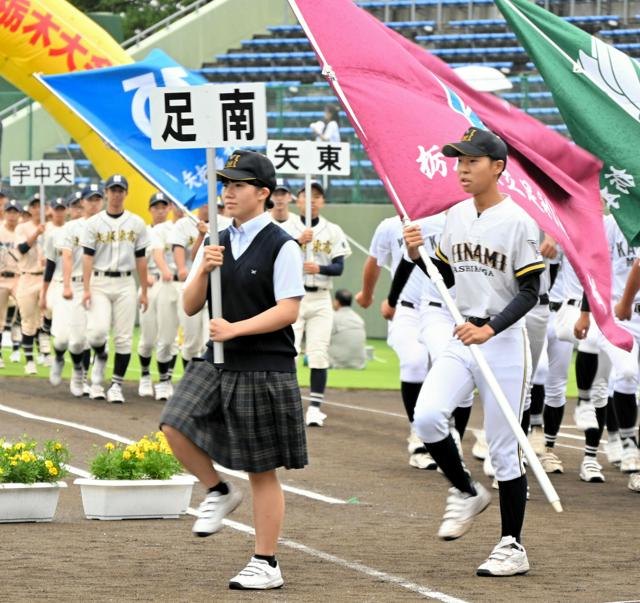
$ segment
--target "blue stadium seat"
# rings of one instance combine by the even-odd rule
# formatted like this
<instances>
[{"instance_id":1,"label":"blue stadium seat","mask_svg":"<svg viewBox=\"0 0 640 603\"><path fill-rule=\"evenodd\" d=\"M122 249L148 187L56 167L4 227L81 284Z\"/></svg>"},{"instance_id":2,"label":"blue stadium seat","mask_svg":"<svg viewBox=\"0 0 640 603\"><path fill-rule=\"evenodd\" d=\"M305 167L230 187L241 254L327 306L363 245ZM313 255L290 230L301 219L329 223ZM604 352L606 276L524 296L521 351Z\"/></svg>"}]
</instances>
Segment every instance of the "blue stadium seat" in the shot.
<instances>
[{"instance_id":1,"label":"blue stadium seat","mask_svg":"<svg viewBox=\"0 0 640 603\"><path fill-rule=\"evenodd\" d=\"M485 67L491 67L498 70L502 69L506 69L510 70L514 67L512 62L498 61L494 62L490 61L485 62L478 63L476 62L454 62L448 63L449 67L454 69L460 67L464 67L474 65L479 65Z\"/></svg>"},{"instance_id":2,"label":"blue stadium seat","mask_svg":"<svg viewBox=\"0 0 640 603\"><path fill-rule=\"evenodd\" d=\"M457 34L420 35L415 38L416 41L434 42L454 42L471 41L494 40L512 40L516 39L516 34L509 32L502 33L479 33Z\"/></svg>"},{"instance_id":3,"label":"blue stadium seat","mask_svg":"<svg viewBox=\"0 0 640 603\"><path fill-rule=\"evenodd\" d=\"M255 60L288 60L312 59L315 57L315 53L311 51L307 52L267 52L245 53L229 53L216 55L216 59L219 61L232 60L244 60L248 61Z\"/></svg>"},{"instance_id":4,"label":"blue stadium seat","mask_svg":"<svg viewBox=\"0 0 640 603\"><path fill-rule=\"evenodd\" d=\"M524 48L517 46L515 47L489 47L467 48L446 48L432 49L428 51L437 56L481 55L492 55L507 54L512 55L525 54Z\"/></svg>"},{"instance_id":5,"label":"blue stadium seat","mask_svg":"<svg viewBox=\"0 0 640 603\"><path fill-rule=\"evenodd\" d=\"M597 33L601 36L606 37L616 37L633 36L640 35L640 29L636 28L631 29L625 29L605 30L601 30Z\"/></svg>"},{"instance_id":6,"label":"blue stadium seat","mask_svg":"<svg viewBox=\"0 0 640 603\"><path fill-rule=\"evenodd\" d=\"M240 41L242 46L281 46L302 45L309 45L309 40L305 37L303 38L268 38L245 40Z\"/></svg>"},{"instance_id":7,"label":"blue stadium seat","mask_svg":"<svg viewBox=\"0 0 640 603\"><path fill-rule=\"evenodd\" d=\"M534 115L559 115L559 111L557 107L536 107L527 109L527 113Z\"/></svg>"},{"instance_id":8,"label":"blue stadium seat","mask_svg":"<svg viewBox=\"0 0 640 603\"><path fill-rule=\"evenodd\" d=\"M321 66L255 66L253 67L209 67L193 70L197 73L204 74L255 74L273 74L296 73L304 72L305 73L321 73Z\"/></svg>"},{"instance_id":9,"label":"blue stadium seat","mask_svg":"<svg viewBox=\"0 0 640 603\"><path fill-rule=\"evenodd\" d=\"M525 96L530 99L540 100L541 99L552 99L552 95L551 92L530 92L526 95L521 92L514 92L512 93L504 93L500 95L502 99L509 100L521 100L525 98Z\"/></svg>"},{"instance_id":10,"label":"blue stadium seat","mask_svg":"<svg viewBox=\"0 0 640 603\"><path fill-rule=\"evenodd\" d=\"M280 128L274 127L268 127L267 130L269 136L277 137L283 135L298 135L309 136L310 131L308 127L284 127ZM351 127L341 126L340 129L341 135L345 136L354 134L354 129Z\"/></svg>"},{"instance_id":11,"label":"blue stadium seat","mask_svg":"<svg viewBox=\"0 0 640 603\"><path fill-rule=\"evenodd\" d=\"M338 99L334 96L301 96L297 97L285 97L283 100L284 103L295 104L303 104L326 103L337 103Z\"/></svg>"},{"instance_id":12,"label":"blue stadium seat","mask_svg":"<svg viewBox=\"0 0 640 603\"><path fill-rule=\"evenodd\" d=\"M389 8L409 8L413 6L418 7L444 5L467 5L470 3L477 5L486 5L493 4L493 0L372 0L368 0L363 2L356 2L360 7L368 9L391 7Z\"/></svg>"},{"instance_id":13,"label":"blue stadium seat","mask_svg":"<svg viewBox=\"0 0 640 603\"><path fill-rule=\"evenodd\" d=\"M61 152L67 152L80 151L81 149L80 145L76 143L71 143L67 144L60 144L56 146L56 151Z\"/></svg>"},{"instance_id":14,"label":"blue stadium seat","mask_svg":"<svg viewBox=\"0 0 640 603\"><path fill-rule=\"evenodd\" d=\"M422 27L431 27L435 26L435 21L429 20L417 20L415 21L391 21L383 23L387 26L393 29L417 28ZM277 26L270 26L266 29L275 34L280 33L290 33L294 32L301 33L304 31L300 25L281 25Z\"/></svg>"}]
</instances>

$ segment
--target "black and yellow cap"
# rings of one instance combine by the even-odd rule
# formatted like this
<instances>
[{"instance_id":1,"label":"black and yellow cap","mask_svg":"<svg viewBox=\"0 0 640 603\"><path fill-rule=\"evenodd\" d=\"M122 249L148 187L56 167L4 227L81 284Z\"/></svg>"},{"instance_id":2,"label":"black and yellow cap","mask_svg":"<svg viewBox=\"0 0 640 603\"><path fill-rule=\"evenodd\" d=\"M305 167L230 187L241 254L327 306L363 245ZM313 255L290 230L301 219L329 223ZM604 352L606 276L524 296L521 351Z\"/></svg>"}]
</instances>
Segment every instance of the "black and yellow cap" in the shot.
<instances>
[{"instance_id":1,"label":"black and yellow cap","mask_svg":"<svg viewBox=\"0 0 640 603\"><path fill-rule=\"evenodd\" d=\"M266 187L272 192L276 189L276 176L275 169L271 161L264 155L255 151L239 150L233 153L228 159L223 169L216 172L220 178L232 181L245 181Z\"/></svg>"},{"instance_id":2,"label":"black and yellow cap","mask_svg":"<svg viewBox=\"0 0 640 603\"><path fill-rule=\"evenodd\" d=\"M478 157L487 156L495 160L501 160L506 161L507 157L507 147L504 141L491 131L474 127L471 127L465 132L461 141L447 144L443 146L442 153L448 157L454 157L465 156Z\"/></svg>"}]
</instances>

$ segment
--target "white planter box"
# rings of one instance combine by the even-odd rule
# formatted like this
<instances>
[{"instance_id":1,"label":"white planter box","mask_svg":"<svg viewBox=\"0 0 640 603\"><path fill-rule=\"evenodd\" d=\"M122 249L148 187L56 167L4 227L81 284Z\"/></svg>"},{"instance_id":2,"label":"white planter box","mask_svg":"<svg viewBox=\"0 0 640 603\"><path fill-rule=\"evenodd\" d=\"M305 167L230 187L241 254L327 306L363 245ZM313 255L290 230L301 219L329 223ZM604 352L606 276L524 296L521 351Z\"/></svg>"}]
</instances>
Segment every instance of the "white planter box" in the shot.
<instances>
[{"instance_id":1,"label":"white planter box","mask_svg":"<svg viewBox=\"0 0 640 603\"><path fill-rule=\"evenodd\" d=\"M42 482L32 484L10 483L0 484L0 523L19 522L49 522L53 519L57 506L60 490L67 487L66 482L59 482L47 483Z\"/></svg>"},{"instance_id":2,"label":"white planter box","mask_svg":"<svg viewBox=\"0 0 640 603\"><path fill-rule=\"evenodd\" d=\"M89 519L114 520L156 518L177 518L186 512L190 502L193 485L197 480L191 476L176 476L169 480L101 480L89 478L78 478L73 483L80 486L85 516Z\"/></svg>"}]
</instances>

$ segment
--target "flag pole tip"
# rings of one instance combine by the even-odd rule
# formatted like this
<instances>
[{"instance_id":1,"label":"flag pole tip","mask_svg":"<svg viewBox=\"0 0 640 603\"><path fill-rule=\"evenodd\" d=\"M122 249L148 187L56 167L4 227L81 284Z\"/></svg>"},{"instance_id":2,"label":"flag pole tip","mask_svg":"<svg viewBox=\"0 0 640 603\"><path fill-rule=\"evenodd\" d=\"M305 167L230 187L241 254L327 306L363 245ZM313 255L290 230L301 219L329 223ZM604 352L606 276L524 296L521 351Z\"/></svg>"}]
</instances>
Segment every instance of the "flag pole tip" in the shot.
<instances>
[{"instance_id":1,"label":"flag pole tip","mask_svg":"<svg viewBox=\"0 0 640 603\"><path fill-rule=\"evenodd\" d=\"M553 507L556 512L561 513L563 512L563 508L560 501L558 500L556 500L551 503Z\"/></svg>"}]
</instances>

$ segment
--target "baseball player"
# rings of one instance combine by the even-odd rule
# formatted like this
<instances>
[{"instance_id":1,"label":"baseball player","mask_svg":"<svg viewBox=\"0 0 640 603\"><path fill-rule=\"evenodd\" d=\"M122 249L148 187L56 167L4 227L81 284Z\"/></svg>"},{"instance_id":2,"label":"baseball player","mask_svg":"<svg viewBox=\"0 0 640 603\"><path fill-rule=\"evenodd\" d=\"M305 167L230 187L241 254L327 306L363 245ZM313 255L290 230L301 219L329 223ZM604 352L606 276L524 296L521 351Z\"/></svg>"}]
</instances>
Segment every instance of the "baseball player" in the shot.
<instances>
[{"instance_id":1,"label":"baseball player","mask_svg":"<svg viewBox=\"0 0 640 603\"><path fill-rule=\"evenodd\" d=\"M311 188L312 228L306 228L304 219L306 198L304 187L298 193L297 204L300 214L298 218L279 225L301 245L301 253L305 256L308 246L311 247L313 259L304 261L305 287L306 293L300 305L299 317L293 327L296 339L296 349L300 352L303 336L305 337L305 349L310 369L310 395L311 401L306 413L305 420L307 425L322 427L327 415L320 410L326 386L329 363L329 348L332 328L333 310L331 296L332 278L342 275L344 268L344 260L351 255L351 249L341 228L320 216L320 212L325 202L324 188L317 182L313 182Z\"/></svg>"},{"instance_id":2,"label":"baseball player","mask_svg":"<svg viewBox=\"0 0 640 603\"><path fill-rule=\"evenodd\" d=\"M155 389L155 400L167 400L172 393L171 374L172 360L177 352L175 343L178 330L178 304L179 291L175 284L178 280L170 244L171 234L174 224L168 220L171 203L164 193L158 192L152 195L149 201L149 211L152 217L152 225L147 228L151 243L148 249L149 301L148 310L140 315L140 336L138 351L141 367L141 375L138 392L141 397L153 397L154 393L150 372L151 354L156 348L156 358L160 380Z\"/></svg>"},{"instance_id":3,"label":"baseball player","mask_svg":"<svg viewBox=\"0 0 640 603\"><path fill-rule=\"evenodd\" d=\"M438 268L449 286L455 283L457 304L467 322L455 328L455 336L428 373L416 405L414 426L438 466L452 484L439 536L446 540L457 539L469 530L474 518L490 504L490 493L465 471L449 428L452 411L477 387L484 405L484 424L491 458L499 485L502 526L502 537L487 559L476 571L480 576L508 576L525 573L530 569L526 552L520 541L527 496L527 482L517 441L467 346L481 343L483 354L517 417L521 419L530 369L530 354L524 323L524 315L538 303L540 274L544 271L544 264L538 250L538 228L530 217L509 197L498 192L498 180L506 164L507 150L505 143L491 132L471 127L466 131L462 141L445 145L442 154L458 159L457 173L462 189L473 197L450 208L436 256ZM418 226L405 230L405 238L411 258L419 261L418 246L424 243Z\"/></svg>"},{"instance_id":4,"label":"baseball player","mask_svg":"<svg viewBox=\"0 0 640 603\"><path fill-rule=\"evenodd\" d=\"M394 350L400 361L401 396L410 425L412 425L416 401L427 371L429 360L428 350L420 338L420 310L421 296L426 283L431 283L420 270L399 271L405 247L402 235L402 223L398 215L384 220L376 228L371 242L369 254L363 270L363 286L356 298L362 307L369 307L373 300L373 291L382 267L387 266L392 270L394 277L391 290L381 306L382 315L389 321L387 342ZM435 463L428 454L424 446L411 427L408 439L409 465L423 469L435 469ZM422 229L423 238L435 249L444 225L444 214L418 221ZM414 264L407 264L412 269Z\"/></svg>"},{"instance_id":5,"label":"baseball player","mask_svg":"<svg viewBox=\"0 0 640 603\"><path fill-rule=\"evenodd\" d=\"M190 271L195 254L193 250L197 241L201 243L208 231L208 207L205 205L198 208L196 214L198 221L197 226L190 216L184 216L176 222L171 232L169 241L171 245L179 283L184 283ZM199 356L204 350L205 343L208 338L208 319L204 311L189 316L184 312L182 300L182 288L180 286L178 304L178 318L182 333L181 357L185 371L192 358ZM227 223L218 216L218 223L219 230L226 228Z\"/></svg>"},{"instance_id":6,"label":"baseball player","mask_svg":"<svg viewBox=\"0 0 640 603\"><path fill-rule=\"evenodd\" d=\"M3 334L6 326L11 324L7 319L7 311L10 298L15 299L19 272L18 261L19 256L16 249L17 243L17 228L22 208L16 200L10 200L4 206L4 220L0 225L0 322ZM4 362L0 352L0 368L4 368Z\"/></svg>"},{"instance_id":7,"label":"baseball player","mask_svg":"<svg viewBox=\"0 0 640 603\"><path fill-rule=\"evenodd\" d=\"M640 315L637 311L640 300L638 282L638 249L629 246L612 216L605 217L605 226L609 239L613 265L613 294L614 310L618 319L624 321L624 327L633 335L635 342L631 355L634 361L637 361L640 338ZM615 377L613 383L613 403L619 426L619 432L622 444L620 468L622 472L630 474L629 488L640 492L640 451L638 447L637 424L637 404L636 393L638 389L638 367L626 374L620 369L616 361L620 354L613 346L608 346L604 349L609 352L615 371ZM576 336L581 339L590 331L588 305L583 297L583 311L576 326ZM595 426L599 435L606 419L599 415ZM604 341L602 336L598 342Z\"/></svg>"},{"instance_id":8,"label":"baseball player","mask_svg":"<svg viewBox=\"0 0 640 603\"><path fill-rule=\"evenodd\" d=\"M71 304L69 323L69 336L68 347L72 362L72 372L70 382L70 392L74 397L89 396L92 390L88 382L88 372L90 364L91 349L87 340L87 311L82 302L84 293L83 278L83 260L84 254L81 242L87 220L101 211L103 204L103 192L97 184L91 184L78 195L74 194L69 200L73 212L77 206L82 212L81 217L69 221L65 226L65 235L61 249L62 257L63 299Z\"/></svg>"},{"instance_id":9,"label":"baseball player","mask_svg":"<svg viewBox=\"0 0 640 603\"><path fill-rule=\"evenodd\" d=\"M62 249L65 236L65 220L67 209L67 204L63 198L56 198L51 205L53 211L52 226L46 233L44 246L45 268L42 288L40 294L40 309L43 315L47 312L51 313L51 333L54 338L54 359L50 366L49 375L50 383L55 386L61 384L61 377L64 366L64 355L68 347L68 340L70 332L69 322L71 307L63 297L62 256Z\"/></svg>"},{"instance_id":10,"label":"baseball player","mask_svg":"<svg viewBox=\"0 0 640 603\"><path fill-rule=\"evenodd\" d=\"M43 279L44 259L42 248L42 241L46 226L40 222L40 197L34 196L28 204L28 209L30 220L21 224L16 227L17 248L19 255L19 263L20 275L16 291L16 298L21 317L22 345L26 361L25 370L26 375L35 375L37 371L33 355L34 341L42 321L42 317L39 306L39 297Z\"/></svg>"},{"instance_id":11,"label":"baseball player","mask_svg":"<svg viewBox=\"0 0 640 603\"><path fill-rule=\"evenodd\" d=\"M136 288L132 270L137 270L141 289L139 301L143 313L147 308L147 262L145 253L149 243L146 225L141 218L125 209L125 201L128 191L128 184L124 176L117 174L110 177L105 184L107 208L87 220L81 241L83 248L83 303L87 309L87 339L94 351L94 364L91 377L91 399L101 399L105 397L102 385L107 358L106 346L109 330L113 328L115 355L112 382L106 394L107 401L120 404L125 401L121 385L130 360L136 309Z\"/></svg>"},{"instance_id":12,"label":"baseball player","mask_svg":"<svg viewBox=\"0 0 640 603\"><path fill-rule=\"evenodd\" d=\"M298 219L297 216L289 211L289 206L293 199L290 187L287 181L279 178L277 181L276 188L273 192L271 198L273 206L270 210L270 214L273 221L286 229L291 227L287 224L293 220Z\"/></svg>"}]
</instances>

